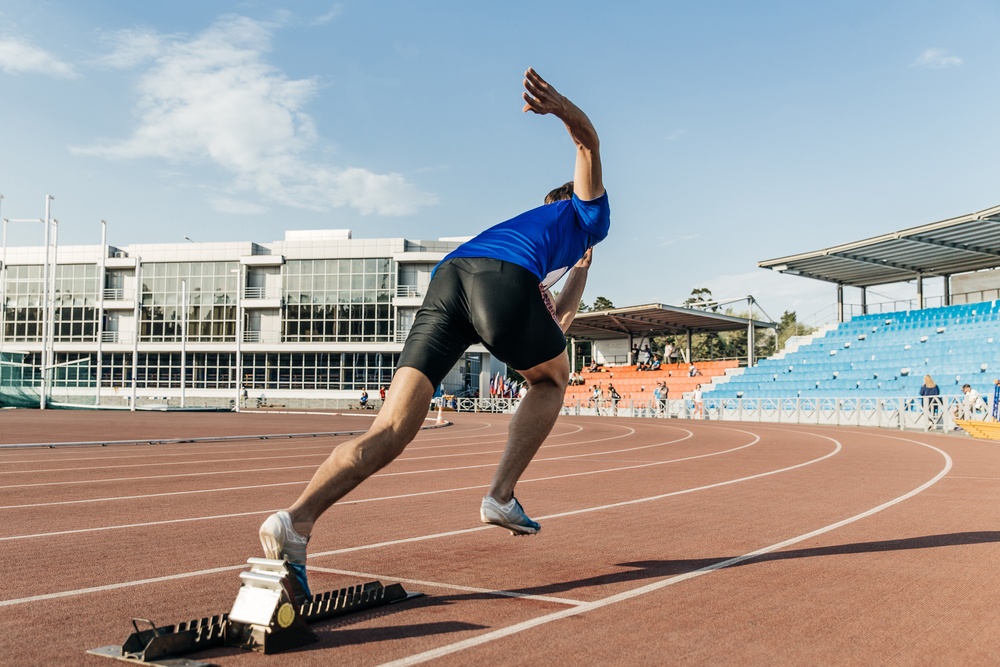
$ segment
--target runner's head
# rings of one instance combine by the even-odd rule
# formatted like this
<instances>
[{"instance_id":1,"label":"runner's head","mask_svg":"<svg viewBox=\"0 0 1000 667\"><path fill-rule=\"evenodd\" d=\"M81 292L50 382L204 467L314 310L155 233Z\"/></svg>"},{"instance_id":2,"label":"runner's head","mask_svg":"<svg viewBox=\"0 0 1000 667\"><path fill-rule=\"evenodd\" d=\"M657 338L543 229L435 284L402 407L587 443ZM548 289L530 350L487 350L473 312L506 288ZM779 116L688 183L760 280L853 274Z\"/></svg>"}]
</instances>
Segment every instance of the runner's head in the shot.
<instances>
[{"instance_id":1,"label":"runner's head","mask_svg":"<svg viewBox=\"0 0 1000 667\"><path fill-rule=\"evenodd\" d=\"M571 199L574 191L574 184L572 180L551 191L545 198L544 203L549 204L559 201Z\"/></svg>"}]
</instances>

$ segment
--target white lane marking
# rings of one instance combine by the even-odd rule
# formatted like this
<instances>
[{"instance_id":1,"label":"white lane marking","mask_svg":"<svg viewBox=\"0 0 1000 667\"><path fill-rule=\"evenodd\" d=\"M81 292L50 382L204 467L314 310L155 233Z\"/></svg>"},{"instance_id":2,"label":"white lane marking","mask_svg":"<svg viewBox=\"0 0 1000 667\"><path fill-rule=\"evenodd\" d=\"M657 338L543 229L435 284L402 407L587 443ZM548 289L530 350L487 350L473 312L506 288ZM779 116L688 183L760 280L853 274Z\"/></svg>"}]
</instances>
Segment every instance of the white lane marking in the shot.
<instances>
[{"instance_id":1,"label":"white lane marking","mask_svg":"<svg viewBox=\"0 0 1000 667\"><path fill-rule=\"evenodd\" d=\"M226 475L240 475L248 473L269 472L306 469L315 470L317 466L313 464L306 465L274 467L250 469L233 469L221 471L173 474L167 475L143 476L113 478L77 480L24 484L4 485L0 486L0 490L50 486L60 486L124 482L145 481L157 479L171 479L189 477L196 477ZM79 502L77 501L63 501L67 502Z\"/></svg>"},{"instance_id":2,"label":"white lane marking","mask_svg":"<svg viewBox=\"0 0 1000 667\"><path fill-rule=\"evenodd\" d=\"M297 458L328 457L331 450L326 447L324 452L281 456L266 456L242 458L237 460L227 459L214 459L191 461L174 461L170 462L116 465L112 469L155 467L206 464L228 465L259 460L275 460ZM193 473L170 475L122 478L102 478L62 482L58 481L24 485L0 485L0 490L33 486L99 483L109 483L124 481L218 474L225 474L245 472L256 472L269 469L253 469L249 470L229 470L216 473ZM468 452L432 455L423 457L398 457L394 462L404 462L431 459L464 457L480 455L491 455L500 453L504 450L489 450L480 452ZM0 475L11 474L74 472L92 470L109 470L109 465L99 466L8 471L0 471ZM629 432L619 436L567 443L544 445L542 449L588 444L627 437L634 433L634 429L628 429ZM460 446L495 444L504 441L498 440L485 443L481 441ZM297 467L315 469L319 464L312 464ZM288 468L275 468L275 470L292 469Z\"/></svg>"},{"instance_id":3,"label":"white lane marking","mask_svg":"<svg viewBox=\"0 0 1000 667\"><path fill-rule=\"evenodd\" d=\"M307 484L308 480L290 482L191 490L139 495L67 500L28 504L0 506L0 510L31 508L142 499L169 496L189 495L246 490L300 484ZM733 449L674 460L660 461L639 465L583 472L531 480L524 480L520 483L608 472L646 467L716 455L738 450L756 443L751 443ZM379 473L371 477L383 477L453 471L477 468L494 467L494 463L470 466L452 467L430 470L407 471L384 473ZM341 503L354 503L393 499L481 488L482 485L464 487L349 501ZM535 459L539 461L561 460L565 457ZM677 441L665 441L655 446L670 444ZM0 539L0 541L16 538L8 537ZM616 453L616 449L604 453Z\"/></svg>"},{"instance_id":4,"label":"white lane marking","mask_svg":"<svg viewBox=\"0 0 1000 667\"><path fill-rule=\"evenodd\" d=\"M470 528L375 543L327 551L307 555L311 559L346 553L377 549L388 546L411 543L475 533L496 528L490 525L483 525ZM12 600L0 601L0 607L45 599L83 594L100 590L110 590L134 586L156 581L195 576L245 567L241 565L185 573L170 577L119 583L95 588L81 589ZM664 494L637 500L632 503L652 501L675 495L690 493L696 490L704 490L724 486L734 482L727 481L711 485ZM821 461L835 454L839 450L839 446L834 452L802 464L741 479L743 481L768 476ZM604 506L598 506L561 514L537 517L543 519L601 510ZM174 523L191 520L206 520L216 517L204 517L199 519L176 520L135 525L155 525L159 523ZM275 510L268 510L263 512L252 512L233 516L243 516L253 514L269 514ZM113 527L77 531L62 531L61 535L72 532L84 532L92 530L108 530ZM0 540L21 539L19 537L0 539ZM607 505L609 509L619 504ZM125 528L132 526L121 526Z\"/></svg>"},{"instance_id":5,"label":"white lane marking","mask_svg":"<svg viewBox=\"0 0 1000 667\"><path fill-rule=\"evenodd\" d=\"M384 579L407 584L467 592L478 593L496 596L525 599L537 601L551 602L563 605L578 606L586 603L584 601L559 597L529 594L519 592L466 586L455 584L404 578L391 575L360 572L314 566L310 566L308 571L329 573L361 578L380 580Z\"/></svg>"},{"instance_id":6,"label":"white lane marking","mask_svg":"<svg viewBox=\"0 0 1000 667\"><path fill-rule=\"evenodd\" d=\"M475 647L559 620L588 612L631 599L722 569L733 566L754 558L807 540L868 517L900 503L920 493L939 481L952 468L952 461L948 454L933 446L910 440L906 440L937 451L945 460L945 466L935 477L909 492L880 505L848 518L778 543L683 574L665 578L644 586L520 623L407 657L384 663L379 667L409 667Z\"/></svg>"},{"instance_id":7,"label":"white lane marking","mask_svg":"<svg viewBox=\"0 0 1000 667\"><path fill-rule=\"evenodd\" d=\"M293 481L295 482L274 483L212 489L204 489L187 491L167 492L129 496L122 496L64 501L56 501L45 503L35 503L29 504L0 506L0 510L18 509L80 504L152 498L234 491L307 484L309 481ZM12 538L0 538L2 540Z\"/></svg>"},{"instance_id":8,"label":"white lane marking","mask_svg":"<svg viewBox=\"0 0 1000 667\"><path fill-rule=\"evenodd\" d=\"M70 457L52 455L65 452L55 449L44 449L49 456L25 459L16 459L12 460L3 458L4 453L26 453L20 450L0 450L0 465L85 461L102 461L112 457L116 460L131 459L160 459L168 457L190 456L193 452L189 451L160 451L131 455L123 454L121 450L110 446L102 449L104 456ZM257 435L250 440L235 443L227 447L222 443L216 442L213 449L198 448L197 453L201 455L224 455L231 454L233 450L244 452L251 448L256 453L272 451L304 451L328 448L330 444L307 447L272 447L273 440L261 441ZM459 435L439 436L440 431L421 431L414 443L467 438L469 433L491 429L485 426L460 430ZM35 470L30 472L42 472L66 470L74 470L70 468L52 468L54 469ZM554 433L549 437L559 437L583 430L578 427L574 432ZM4 474L30 471L0 471ZM417 444L410 449L421 449L426 448ZM175 443L185 446L198 443ZM329 436L331 438L350 437L351 436ZM158 465L156 462L145 465ZM151 437L147 440L156 440Z\"/></svg>"},{"instance_id":9,"label":"white lane marking","mask_svg":"<svg viewBox=\"0 0 1000 667\"><path fill-rule=\"evenodd\" d=\"M122 583L110 584L60 592L36 595L24 598L5 600L0 600L0 607L50 600L99 592L118 590L124 588L164 582L242 569L246 569L246 564L231 566L226 566L196 571L150 578Z\"/></svg>"}]
</instances>

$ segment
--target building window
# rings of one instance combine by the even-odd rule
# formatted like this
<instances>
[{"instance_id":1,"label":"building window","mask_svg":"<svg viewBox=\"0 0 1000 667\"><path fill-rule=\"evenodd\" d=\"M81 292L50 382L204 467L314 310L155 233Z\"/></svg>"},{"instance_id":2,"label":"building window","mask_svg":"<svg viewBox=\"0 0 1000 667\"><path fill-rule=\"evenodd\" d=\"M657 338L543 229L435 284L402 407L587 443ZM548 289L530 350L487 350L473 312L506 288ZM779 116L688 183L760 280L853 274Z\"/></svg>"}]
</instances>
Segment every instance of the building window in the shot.
<instances>
[{"instance_id":1,"label":"building window","mask_svg":"<svg viewBox=\"0 0 1000 667\"><path fill-rule=\"evenodd\" d=\"M55 290L53 296L53 340L61 342L86 342L95 340L97 330L99 269L96 265L79 265L68 264L57 266L55 270ZM8 267L5 294L5 325L3 334L5 339L12 342L40 342L43 335L43 267L38 265Z\"/></svg>"},{"instance_id":2,"label":"building window","mask_svg":"<svg viewBox=\"0 0 1000 667\"><path fill-rule=\"evenodd\" d=\"M389 385L398 358L398 354L368 353L257 353L244 355L243 384L248 391L261 390L349 390L373 389Z\"/></svg>"},{"instance_id":3,"label":"building window","mask_svg":"<svg viewBox=\"0 0 1000 667\"><path fill-rule=\"evenodd\" d=\"M178 262L174 263L143 263L142 268L141 342L180 342L183 321L182 280L186 283L187 334L186 340L192 342L234 342L236 332L236 299L238 276L238 262Z\"/></svg>"},{"instance_id":4,"label":"building window","mask_svg":"<svg viewBox=\"0 0 1000 667\"><path fill-rule=\"evenodd\" d=\"M393 324L391 298L394 288L392 263L389 258L366 258L361 259L292 260L285 264L284 285L286 307L283 312L283 342L387 342L391 341Z\"/></svg>"}]
</instances>

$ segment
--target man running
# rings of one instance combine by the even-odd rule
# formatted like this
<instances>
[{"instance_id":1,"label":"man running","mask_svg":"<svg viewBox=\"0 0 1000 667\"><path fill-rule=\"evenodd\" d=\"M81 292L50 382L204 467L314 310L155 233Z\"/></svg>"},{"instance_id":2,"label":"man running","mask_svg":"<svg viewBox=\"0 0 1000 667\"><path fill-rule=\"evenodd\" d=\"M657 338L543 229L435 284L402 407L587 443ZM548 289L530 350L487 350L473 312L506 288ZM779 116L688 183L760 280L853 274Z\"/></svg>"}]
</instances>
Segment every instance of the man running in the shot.
<instances>
[{"instance_id":1,"label":"man running","mask_svg":"<svg viewBox=\"0 0 1000 667\"><path fill-rule=\"evenodd\" d=\"M569 369L564 333L575 315L585 284L593 246L607 236L611 219L608 200L603 184L598 135L585 113L532 70L527 70L524 81L524 112L554 116L562 120L576 146L574 180L548 194L544 205L491 228L455 249L435 269L423 303L406 340L385 403L366 434L338 446L318 469L303 493L292 506L269 517L260 528L260 538L267 558L287 560L308 597L309 593L305 572L306 546L315 522L330 506L398 456L415 436L424 421L434 390L470 346L480 342L495 356L520 372L531 386L510 422L507 442L489 490L481 505L481 521L507 528L514 534L534 534L541 526L527 516L513 494L516 483L551 430L562 405ZM570 269L570 276L554 304L549 297L548 289Z\"/></svg>"}]
</instances>

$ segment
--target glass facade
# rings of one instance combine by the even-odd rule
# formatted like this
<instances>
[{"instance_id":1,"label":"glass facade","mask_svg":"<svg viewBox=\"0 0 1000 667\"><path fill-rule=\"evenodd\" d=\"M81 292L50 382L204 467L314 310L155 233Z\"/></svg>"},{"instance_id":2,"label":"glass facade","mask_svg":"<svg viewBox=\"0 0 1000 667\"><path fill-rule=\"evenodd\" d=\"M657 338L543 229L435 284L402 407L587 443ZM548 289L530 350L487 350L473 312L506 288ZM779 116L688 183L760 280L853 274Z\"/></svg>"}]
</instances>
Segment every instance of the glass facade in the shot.
<instances>
[{"instance_id":1,"label":"glass facade","mask_svg":"<svg viewBox=\"0 0 1000 667\"><path fill-rule=\"evenodd\" d=\"M99 266L89 264L68 264L57 266L55 273L54 316L54 340L58 342L81 342L92 341L96 338L98 311ZM42 338L43 267L38 265L9 266L6 273L4 335L5 340L11 342L40 342Z\"/></svg>"},{"instance_id":2,"label":"glass facade","mask_svg":"<svg viewBox=\"0 0 1000 667\"><path fill-rule=\"evenodd\" d=\"M243 382L248 391L264 389L273 390L344 390L377 389L380 385L388 386L399 354L387 353L260 353L256 354L245 354L243 359L244 377Z\"/></svg>"},{"instance_id":3,"label":"glass facade","mask_svg":"<svg viewBox=\"0 0 1000 667\"><path fill-rule=\"evenodd\" d=\"M418 306L411 299L421 295L434 262L431 258L397 263L393 253L406 252L395 239L354 247L341 240L330 246L331 259L287 259L298 247L278 246L270 256L266 247L220 244L174 247L140 246L145 262L116 249L104 261L96 248L81 246L58 251L68 262L55 267L51 346L43 344L43 279L38 248L25 251L3 271L3 326L0 332L0 355L7 385L36 389L43 386L41 368L48 363L45 386L51 400L81 401L100 392L102 403L113 405L198 395L208 404L222 405L246 391L251 396L304 392L303 400L327 400L320 392L342 392L335 402L364 389L373 394L391 382L403 340ZM456 391L471 391L478 386L481 358L474 353L445 380ZM240 348L241 366L237 366L238 318L245 318ZM377 257L343 258L344 254L356 254L359 247ZM397 293L397 282L406 286L406 293ZM316 254L313 246L297 252Z\"/></svg>"},{"instance_id":4,"label":"glass facade","mask_svg":"<svg viewBox=\"0 0 1000 667\"><path fill-rule=\"evenodd\" d=\"M394 269L390 258L367 258L361 259L295 260L286 262L284 276L285 311L282 326L282 341L287 342L388 342L392 340L393 320L391 302L394 286Z\"/></svg>"},{"instance_id":5,"label":"glass facade","mask_svg":"<svg viewBox=\"0 0 1000 667\"><path fill-rule=\"evenodd\" d=\"M239 267L238 262L173 262L169 263L144 263L142 267L141 342L180 342L182 326L182 280L186 282L187 315L187 342L234 342L236 334L236 302Z\"/></svg>"}]
</instances>

